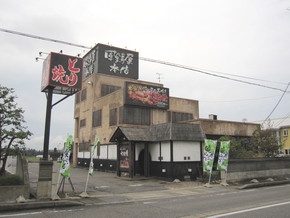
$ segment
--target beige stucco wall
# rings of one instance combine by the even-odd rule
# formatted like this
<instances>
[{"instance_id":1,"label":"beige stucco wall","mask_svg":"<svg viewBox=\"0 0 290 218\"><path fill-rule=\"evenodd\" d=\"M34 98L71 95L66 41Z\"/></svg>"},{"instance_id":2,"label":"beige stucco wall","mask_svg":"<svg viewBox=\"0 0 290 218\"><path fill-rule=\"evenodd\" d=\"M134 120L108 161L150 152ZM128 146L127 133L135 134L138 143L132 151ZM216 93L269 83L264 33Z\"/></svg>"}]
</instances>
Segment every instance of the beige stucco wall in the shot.
<instances>
[{"instance_id":1,"label":"beige stucco wall","mask_svg":"<svg viewBox=\"0 0 290 218\"><path fill-rule=\"evenodd\" d=\"M160 87L163 87L163 84L141 81L133 79L94 73L83 81L82 90L86 89L86 100L82 101L75 105L75 109L74 113L75 123L74 139L75 145L73 154L74 166L76 163L78 149L77 144L90 141L92 145L95 137L97 135L101 144L113 144L108 141L119 125L119 108L124 105L124 89L125 81ZM175 97L170 97L170 102L169 111L188 113L192 113L195 119L199 117L199 106L198 101L194 100L177 98ZM150 112L151 124L159 124L168 122L168 110L158 109L152 108ZM102 125L99 127L92 127L92 120L93 112L102 108ZM101 98L101 90L102 84L121 87L122 88ZM109 122L110 112L112 108L117 108L117 126L110 126ZM80 128L80 121L86 118L86 126ZM121 124L124 126L130 124ZM91 85L87 83L91 81Z\"/></svg>"},{"instance_id":2,"label":"beige stucco wall","mask_svg":"<svg viewBox=\"0 0 290 218\"><path fill-rule=\"evenodd\" d=\"M127 81L155 86L163 87L163 84L142 81L120 77L94 73L83 81L82 88L87 90L87 97L85 101L82 101L75 106L74 118L76 119L75 126L75 143L91 140L89 141L93 142L96 135L100 136L100 144L108 144L110 138L118 125L114 126L109 126L109 117L110 109L118 108L118 122L119 120L119 107L124 106L124 87L125 81ZM192 113L195 119L199 117L199 108L198 101L194 100L177 98L175 97L170 97L170 106L169 110L176 112ZM168 115L167 110L155 109L151 109L151 124L168 123ZM102 108L102 126L92 128L92 116L93 112ZM121 87L121 89L103 97L101 97L101 88L102 84ZM85 119L86 119L86 127L79 127L79 121ZM89 80L93 84L88 84Z\"/></svg>"},{"instance_id":3,"label":"beige stucco wall","mask_svg":"<svg viewBox=\"0 0 290 218\"><path fill-rule=\"evenodd\" d=\"M240 136L252 136L252 133L260 126L259 124L242 122L225 121L219 120L201 119L199 119L192 122L193 123L200 124L205 134L214 135L221 135Z\"/></svg>"},{"instance_id":4,"label":"beige stucco wall","mask_svg":"<svg viewBox=\"0 0 290 218\"><path fill-rule=\"evenodd\" d=\"M163 84L141 81L133 79L94 73L83 81L82 88L87 90L87 97L85 101L82 101L75 106L74 116L75 120L75 128L74 137L75 143L91 140L89 141L93 142L96 135L100 136L100 144L109 144L109 140L118 125L114 126L109 126L109 117L110 109L118 108L118 122L119 120L119 107L124 106L124 87L125 81L163 87ZM152 123L162 123L166 122L166 111L155 110L152 113ZM93 112L102 108L102 126L98 127L92 127L92 116ZM103 97L101 97L101 88L102 84L121 87L121 89ZM86 127L79 127L79 121L86 118ZM89 80L93 84L88 84Z\"/></svg>"},{"instance_id":5,"label":"beige stucco wall","mask_svg":"<svg viewBox=\"0 0 290 218\"><path fill-rule=\"evenodd\" d=\"M198 119L199 117L199 102L196 100L187 99L174 97L170 97L170 111L188 113L193 113L194 119Z\"/></svg>"}]
</instances>

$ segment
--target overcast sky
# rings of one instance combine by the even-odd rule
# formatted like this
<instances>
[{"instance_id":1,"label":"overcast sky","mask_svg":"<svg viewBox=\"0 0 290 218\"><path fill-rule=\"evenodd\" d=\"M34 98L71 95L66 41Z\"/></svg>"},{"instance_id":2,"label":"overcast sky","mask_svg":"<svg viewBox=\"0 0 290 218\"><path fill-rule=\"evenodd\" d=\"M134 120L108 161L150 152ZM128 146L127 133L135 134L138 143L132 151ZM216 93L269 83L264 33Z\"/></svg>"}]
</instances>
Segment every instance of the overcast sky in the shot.
<instances>
[{"instance_id":1,"label":"overcast sky","mask_svg":"<svg viewBox=\"0 0 290 218\"><path fill-rule=\"evenodd\" d=\"M290 116L290 86L281 100L280 100L290 81L290 0L214 0L210 1L200 0L143 0L110 0L106 1L92 0L48 0L29 0L25 1L13 0L0 0L0 28L73 43L91 47L98 43L108 44L137 51L140 56L186 66L244 82L240 82L184 69L139 60L139 80L159 82L157 74L161 74L161 83L170 90L170 96L199 100L200 118L208 118L208 114L215 114L219 120L241 121L246 118L248 122L262 121L271 114L270 119L284 118ZM25 117L29 130L34 133L26 147L42 150L43 146L44 125L46 106L46 95L40 91L42 60L35 62L39 52L60 52L70 55L85 54L89 50L53 42L35 39L0 31L0 85L15 89L18 106L25 110ZM73 117L74 97L70 97L54 107L52 111L50 149L61 148L67 136L74 133L74 121ZM64 96L53 95L53 103ZM279 101L278 106L273 110Z\"/></svg>"}]
</instances>

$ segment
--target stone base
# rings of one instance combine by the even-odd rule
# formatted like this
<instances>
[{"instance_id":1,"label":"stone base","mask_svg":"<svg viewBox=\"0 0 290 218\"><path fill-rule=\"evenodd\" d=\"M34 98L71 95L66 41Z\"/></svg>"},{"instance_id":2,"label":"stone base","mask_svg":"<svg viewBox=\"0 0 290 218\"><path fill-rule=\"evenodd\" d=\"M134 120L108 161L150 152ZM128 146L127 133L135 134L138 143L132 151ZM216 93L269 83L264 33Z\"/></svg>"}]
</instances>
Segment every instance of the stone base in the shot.
<instances>
[{"instance_id":1,"label":"stone base","mask_svg":"<svg viewBox=\"0 0 290 218\"><path fill-rule=\"evenodd\" d=\"M220 183L222 186L229 186L229 185L226 181L222 181L224 182Z\"/></svg>"},{"instance_id":2,"label":"stone base","mask_svg":"<svg viewBox=\"0 0 290 218\"><path fill-rule=\"evenodd\" d=\"M86 192L82 192L79 196L82 198L88 198L89 196Z\"/></svg>"},{"instance_id":3,"label":"stone base","mask_svg":"<svg viewBox=\"0 0 290 218\"><path fill-rule=\"evenodd\" d=\"M52 176L53 162L51 161L41 160L39 163L39 176L37 186L37 198L51 198L52 194L51 192L52 184Z\"/></svg>"},{"instance_id":4,"label":"stone base","mask_svg":"<svg viewBox=\"0 0 290 218\"><path fill-rule=\"evenodd\" d=\"M203 186L207 188L212 188L213 186L209 183L207 183Z\"/></svg>"}]
</instances>

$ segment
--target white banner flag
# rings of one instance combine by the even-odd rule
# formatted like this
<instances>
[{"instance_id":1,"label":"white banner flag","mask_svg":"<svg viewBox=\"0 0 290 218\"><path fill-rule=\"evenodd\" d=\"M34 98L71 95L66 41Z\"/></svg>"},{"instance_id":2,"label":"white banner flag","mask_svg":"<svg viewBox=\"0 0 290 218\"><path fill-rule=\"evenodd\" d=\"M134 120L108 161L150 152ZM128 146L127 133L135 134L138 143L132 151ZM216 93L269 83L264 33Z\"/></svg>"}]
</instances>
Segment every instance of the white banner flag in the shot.
<instances>
[{"instance_id":1,"label":"white banner flag","mask_svg":"<svg viewBox=\"0 0 290 218\"><path fill-rule=\"evenodd\" d=\"M227 172L228 163L230 147L230 141L222 141L220 145L219 155L217 168L219 168L217 169L221 171L225 171Z\"/></svg>"},{"instance_id":2,"label":"white banner flag","mask_svg":"<svg viewBox=\"0 0 290 218\"><path fill-rule=\"evenodd\" d=\"M212 170L214 159L215 154L216 146L217 141L215 140L207 140L206 138L204 148L204 156L203 171L209 173L213 172L212 171Z\"/></svg>"}]
</instances>

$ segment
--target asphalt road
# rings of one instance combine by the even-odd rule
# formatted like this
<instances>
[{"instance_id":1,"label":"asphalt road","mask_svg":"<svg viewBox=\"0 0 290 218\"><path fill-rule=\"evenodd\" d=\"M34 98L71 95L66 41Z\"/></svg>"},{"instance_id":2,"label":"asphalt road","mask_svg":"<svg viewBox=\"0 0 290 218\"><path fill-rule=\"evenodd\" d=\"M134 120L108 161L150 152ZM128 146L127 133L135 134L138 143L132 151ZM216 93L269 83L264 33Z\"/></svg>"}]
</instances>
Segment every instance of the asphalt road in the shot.
<instances>
[{"instance_id":1,"label":"asphalt road","mask_svg":"<svg viewBox=\"0 0 290 218\"><path fill-rule=\"evenodd\" d=\"M87 217L95 217L126 218L130 217L151 218L155 217L162 218L173 218L177 217L181 218L198 217L233 217L237 218L244 217L289 217L289 210L290 202L289 198L290 190L290 185L275 186L253 189L239 190L235 187L226 188L219 186L207 189L202 186L198 186L193 189L191 186L176 189L175 194L167 187L174 184L165 184L155 180L151 180L129 181L116 178L114 174L99 172L94 172L94 179L90 180L89 184L89 193L99 195L104 198L107 196L116 197L125 196L114 203L97 204L65 208L47 209L1 213L0 217L22 217L39 218L68 217L72 218ZM83 183L86 179L87 170L81 169L73 169L72 172L76 178L71 178L79 192L83 189ZM129 201L127 199L139 194L140 198ZM163 192L162 199L153 194ZM70 192L70 187L68 184L65 188ZM166 195L167 192L172 194ZM80 178L76 177L83 176Z\"/></svg>"}]
</instances>

